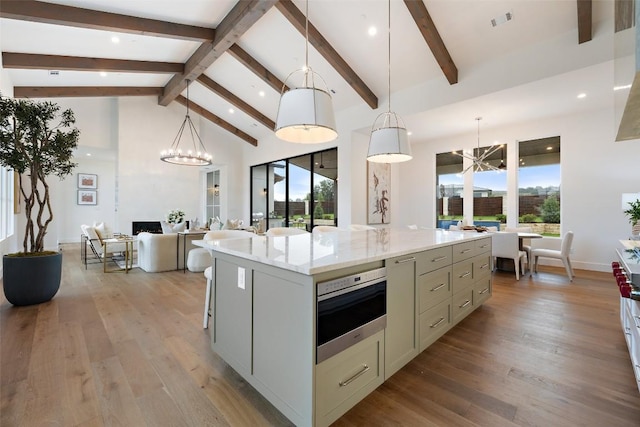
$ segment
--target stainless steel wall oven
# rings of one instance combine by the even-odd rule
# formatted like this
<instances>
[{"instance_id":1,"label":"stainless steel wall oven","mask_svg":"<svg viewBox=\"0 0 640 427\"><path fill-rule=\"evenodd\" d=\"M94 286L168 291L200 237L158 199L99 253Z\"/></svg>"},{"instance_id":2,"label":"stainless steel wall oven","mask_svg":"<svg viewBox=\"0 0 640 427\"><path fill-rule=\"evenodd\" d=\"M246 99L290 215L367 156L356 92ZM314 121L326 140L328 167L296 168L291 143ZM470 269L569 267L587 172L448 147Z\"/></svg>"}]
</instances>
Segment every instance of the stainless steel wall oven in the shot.
<instances>
[{"instance_id":1,"label":"stainless steel wall oven","mask_svg":"<svg viewBox=\"0 0 640 427\"><path fill-rule=\"evenodd\" d=\"M317 303L316 340L317 344L316 363L319 363L386 327L386 268L383 267L317 284Z\"/></svg>"}]
</instances>

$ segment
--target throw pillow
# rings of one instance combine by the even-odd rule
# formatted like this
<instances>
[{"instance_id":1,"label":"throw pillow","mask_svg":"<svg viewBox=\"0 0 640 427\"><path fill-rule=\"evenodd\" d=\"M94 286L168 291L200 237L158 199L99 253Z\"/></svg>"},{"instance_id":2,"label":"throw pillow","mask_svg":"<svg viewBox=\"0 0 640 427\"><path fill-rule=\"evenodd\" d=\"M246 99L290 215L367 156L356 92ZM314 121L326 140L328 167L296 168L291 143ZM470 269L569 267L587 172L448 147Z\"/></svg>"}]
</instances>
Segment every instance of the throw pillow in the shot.
<instances>
[{"instance_id":1,"label":"throw pillow","mask_svg":"<svg viewBox=\"0 0 640 427\"><path fill-rule=\"evenodd\" d=\"M232 230L236 230L240 228L243 224L243 220L237 219L230 219L226 221L225 229Z\"/></svg>"},{"instance_id":2,"label":"throw pillow","mask_svg":"<svg viewBox=\"0 0 640 427\"><path fill-rule=\"evenodd\" d=\"M163 234L174 234L180 232L184 232L186 229L186 222L181 222L177 224L172 224L167 222L163 220L161 223Z\"/></svg>"},{"instance_id":3,"label":"throw pillow","mask_svg":"<svg viewBox=\"0 0 640 427\"><path fill-rule=\"evenodd\" d=\"M111 229L103 222L99 222L101 223L94 223L94 227L101 241L105 239L113 238L113 233Z\"/></svg>"}]
</instances>

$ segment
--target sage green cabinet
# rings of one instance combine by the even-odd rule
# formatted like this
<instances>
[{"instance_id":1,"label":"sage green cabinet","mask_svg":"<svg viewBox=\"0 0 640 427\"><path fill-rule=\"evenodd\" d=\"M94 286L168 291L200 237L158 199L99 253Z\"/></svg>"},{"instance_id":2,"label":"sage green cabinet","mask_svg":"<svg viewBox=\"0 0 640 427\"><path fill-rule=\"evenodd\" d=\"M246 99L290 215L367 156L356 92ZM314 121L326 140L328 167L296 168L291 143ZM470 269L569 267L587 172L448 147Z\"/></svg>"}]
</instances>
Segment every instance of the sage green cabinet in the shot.
<instances>
[{"instance_id":1,"label":"sage green cabinet","mask_svg":"<svg viewBox=\"0 0 640 427\"><path fill-rule=\"evenodd\" d=\"M389 259L386 264L387 270L387 325L385 331L385 378L388 378L418 354L418 348L416 334L416 323L417 319L416 310L416 255L409 255Z\"/></svg>"}]
</instances>

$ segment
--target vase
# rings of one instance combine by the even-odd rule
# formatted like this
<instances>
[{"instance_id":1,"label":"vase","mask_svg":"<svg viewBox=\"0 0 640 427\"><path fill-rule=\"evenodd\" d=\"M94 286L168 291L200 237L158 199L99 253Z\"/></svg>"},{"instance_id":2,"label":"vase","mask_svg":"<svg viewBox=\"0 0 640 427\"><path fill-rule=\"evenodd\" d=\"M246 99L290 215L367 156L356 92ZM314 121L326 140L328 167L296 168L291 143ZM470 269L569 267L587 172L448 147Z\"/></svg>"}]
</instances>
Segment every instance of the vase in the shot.
<instances>
[{"instance_id":1,"label":"vase","mask_svg":"<svg viewBox=\"0 0 640 427\"><path fill-rule=\"evenodd\" d=\"M639 236L640 234L640 222L635 225L632 226L632 236Z\"/></svg>"},{"instance_id":2,"label":"vase","mask_svg":"<svg viewBox=\"0 0 640 427\"><path fill-rule=\"evenodd\" d=\"M3 269L4 273L3 286L6 299L13 305L20 306L39 304L51 300L58 291L60 286L62 269L62 253L58 252L50 255L28 256L17 257L3 256Z\"/></svg>"}]
</instances>

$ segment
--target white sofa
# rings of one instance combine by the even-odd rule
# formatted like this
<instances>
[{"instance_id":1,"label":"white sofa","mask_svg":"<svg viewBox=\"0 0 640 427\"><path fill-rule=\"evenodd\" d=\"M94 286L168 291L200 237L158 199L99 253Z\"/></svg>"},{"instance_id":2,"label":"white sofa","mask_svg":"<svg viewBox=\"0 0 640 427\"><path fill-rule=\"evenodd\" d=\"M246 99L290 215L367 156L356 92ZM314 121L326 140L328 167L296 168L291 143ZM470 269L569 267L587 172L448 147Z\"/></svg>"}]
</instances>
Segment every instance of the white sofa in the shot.
<instances>
[{"instance_id":1,"label":"white sofa","mask_svg":"<svg viewBox=\"0 0 640 427\"><path fill-rule=\"evenodd\" d=\"M185 239L182 235L174 234L155 234L146 232L142 232L137 235L138 253L138 266L143 270L147 272L161 272L182 269L184 265L184 247ZM195 234L192 236L187 234L186 239L187 252L196 246L190 244L192 240L202 239L203 234Z\"/></svg>"}]
</instances>

